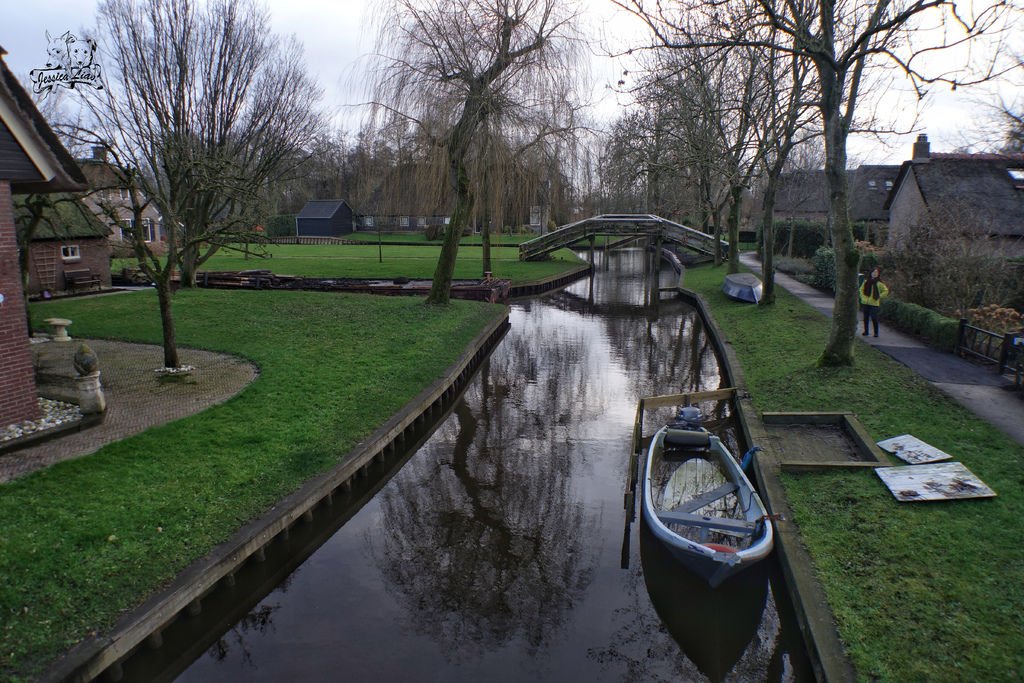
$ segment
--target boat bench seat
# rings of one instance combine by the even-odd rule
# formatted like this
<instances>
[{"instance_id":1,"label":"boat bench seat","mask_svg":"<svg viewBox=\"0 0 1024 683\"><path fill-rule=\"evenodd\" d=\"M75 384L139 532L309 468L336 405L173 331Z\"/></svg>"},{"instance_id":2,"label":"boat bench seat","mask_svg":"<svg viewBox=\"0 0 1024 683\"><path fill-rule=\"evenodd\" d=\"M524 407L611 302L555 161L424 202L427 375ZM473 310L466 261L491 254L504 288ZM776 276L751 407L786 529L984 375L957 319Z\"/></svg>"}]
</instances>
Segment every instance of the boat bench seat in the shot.
<instances>
[{"instance_id":1,"label":"boat bench seat","mask_svg":"<svg viewBox=\"0 0 1024 683\"><path fill-rule=\"evenodd\" d=\"M707 449L710 445L710 432L696 431L669 428L666 432L663 443L665 448L700 449Z\"/></svg>"},{"instance_id":2,"label":"boat bench seat","mask_svg":"<svg viewBox=\"0 0 1024 683\"><path fill-rule=\"evenodd\" d=\"M750 522L745 520L703 516L690 513L670 511L662 512L657 513L659 519L666 524L675 523L693 527L705 528L727 532L744 536L751 535L756 531L756 522Z\"/></svg>"},{"instance_id":3,"label":"boat bench seat","mask_svg":"<svg viewBox=\"0 0 1024 683\"><path fill-rule=\"evenodd\" d=\"M692 513L727 495L735 492L738 488L737 484L732 482L727 482L712 490L702 494L682 503L671 510L674 513Z\"/></svg>"}]
</instances>

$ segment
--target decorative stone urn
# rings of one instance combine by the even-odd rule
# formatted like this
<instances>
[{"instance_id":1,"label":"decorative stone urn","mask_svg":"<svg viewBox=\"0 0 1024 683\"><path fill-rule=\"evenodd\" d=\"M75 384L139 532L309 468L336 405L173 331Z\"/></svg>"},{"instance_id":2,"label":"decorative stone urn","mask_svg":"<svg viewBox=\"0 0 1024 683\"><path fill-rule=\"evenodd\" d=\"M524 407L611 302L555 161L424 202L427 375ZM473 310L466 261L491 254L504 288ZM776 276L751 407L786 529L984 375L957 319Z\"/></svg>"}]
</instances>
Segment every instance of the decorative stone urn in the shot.
<instances>
[{"instance_id":1,"label":"decorative stone urn","mask_svg":"<svg viewBox=\"0 0 1024 683\"><path fill-rule=\"evenodd\" d=\"M105 396L100 381L100 372L98 368L98 358L88 345L81 344L73 357L73 364L78 375L75 379L79 408L84 415L102 413L106 410Z\"/></svg>"}]
</instances>

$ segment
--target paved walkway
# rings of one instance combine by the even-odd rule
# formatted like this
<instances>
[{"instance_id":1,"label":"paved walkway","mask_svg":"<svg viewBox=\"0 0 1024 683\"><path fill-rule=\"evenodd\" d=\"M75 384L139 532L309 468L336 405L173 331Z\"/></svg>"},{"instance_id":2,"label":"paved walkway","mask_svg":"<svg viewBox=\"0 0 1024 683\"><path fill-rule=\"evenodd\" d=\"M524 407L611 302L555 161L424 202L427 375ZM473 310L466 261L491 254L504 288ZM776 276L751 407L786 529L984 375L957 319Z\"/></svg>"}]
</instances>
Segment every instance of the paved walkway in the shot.
<instances>
[{"instance_id":1,"label":"paved walkway","mask_svg":"<svg viewBox=\"0 0 1024 683\"><path fill-rule=\"evenodd\" d=\"M858 339L873 346L916 372L932 384L1024 446L1024 398L1009 379L997 374L993 368L973 363L952 354L935 350L916 339L881 323L879 337L857 335ZM776 272L775 281L777 286L784 288L828 317L832 316L834 301L832 296L802 283L783 273ZM762 273L760 262L751 251L740 256L741 263L756 273Z\"/></svg>"},{"instance_id":2,"label":"paved walkway","mask_svg":"<svg viewBox=\"0 0 1024 683\"><path fill-rule=\"evenodd\" d=\"M141 432L151 427L167 423L196 413L235 396L258 375L258 369L252 363L227 355L179 347L179 357L182 364L195 366L196 370L187 377L162 377L153 371L163 365L162 347L111 341L74 339L70 342L49 342L33 346L42 370L60 369L70 375L74 374L71 357L81 342L88 343L99 359L102 383L108 407L103 422L99 425L27 448L0 455L0 484L60 461L90 454L107 444Z\"/></svg>"}]
</instances>

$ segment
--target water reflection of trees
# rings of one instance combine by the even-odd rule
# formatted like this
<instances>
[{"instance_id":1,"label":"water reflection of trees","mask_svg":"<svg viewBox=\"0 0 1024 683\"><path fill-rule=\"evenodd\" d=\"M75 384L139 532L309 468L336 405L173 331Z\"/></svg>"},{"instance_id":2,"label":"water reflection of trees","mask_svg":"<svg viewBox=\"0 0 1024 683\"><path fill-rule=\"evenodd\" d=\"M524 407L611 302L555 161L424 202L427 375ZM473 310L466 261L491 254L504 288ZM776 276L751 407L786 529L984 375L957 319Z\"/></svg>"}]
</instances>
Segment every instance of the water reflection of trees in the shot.
<instances>
[{"instance_id":1,"label":"water reflection of trees","mask_svg":"<svg viewBox=\"0 0 1024 683\"><path fill-rule=\"evenodd\" d=\"M518 641L531 653L543 648L551 635L560 632L573 605L579 601L594 574L597 520L587 517L584 502L590 492L578 490L578 470L591 460L587 444L619 438L626 447L637 399L644 395L717 388L720 384L717 358L695 311L680 300L658 302L656 314L630 300L628 284L617 301L618 287L604 287L594 295L596 306L616 304L597 316L572 290L516 306L512 328L448 419L380 496L380 528L368 534L370 551L392 594L405 606L411 628L435 640L448 658L459 660ZM662 630L660 638L666 661L679 660L671 637ZM693 670L683 657L683 665L670 664L664 674L667 680ZM635 638L648 638L657 621L638 625ZM714 409L722 418L728 417L728 403ZM624 655L608 652L600 656L616 659Z\"/></svg>"},{"instance_id":2,"label":"water reflection of trees","mask_svg":"<svg viewBox=\"0 0 1024 683\"><path fill-rule=\"evenodd\" d=\"M571 423L539 420L540 411L520 411L524 393L541 385L551 405L564 404L567 393L507 372L485 371L417 458L413 459L381 497L382 533L371 541L373 555L390 588L406 606L414 629L435 639L453 660L498 647L516 638L532 653L562 626L566 615L590 582L595 558L582 544L586 536L584 507L571 486L572 461L566 439L553 437Z\"/></svg>"}]
</instances>

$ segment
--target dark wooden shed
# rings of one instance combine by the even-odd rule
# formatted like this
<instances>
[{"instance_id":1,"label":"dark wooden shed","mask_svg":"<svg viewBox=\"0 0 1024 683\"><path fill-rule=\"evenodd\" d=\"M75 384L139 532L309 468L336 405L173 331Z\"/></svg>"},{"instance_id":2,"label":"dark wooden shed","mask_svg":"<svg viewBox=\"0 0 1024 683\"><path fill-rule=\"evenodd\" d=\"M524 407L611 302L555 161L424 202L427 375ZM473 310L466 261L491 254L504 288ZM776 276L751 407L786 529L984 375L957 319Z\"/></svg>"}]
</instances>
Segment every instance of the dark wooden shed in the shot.
<instances>
[{"instance_id":1,"label":"dark wooden shed","mask_svg":"<svg viewBox=\"0 0 1024 683\"><path fill-rule=\"evenodd\" d=\"M355 215L352 209L345 200L337 199L333 200L309 200L296 217L296 235L300 237L336 237L352 233L355 227Z\"/></svg>"}]
</instances>

